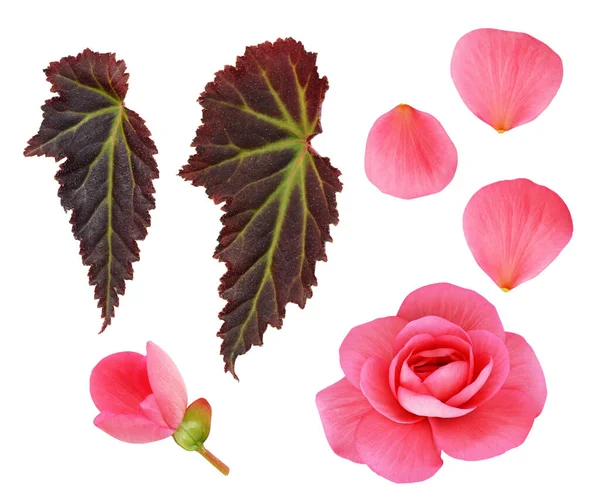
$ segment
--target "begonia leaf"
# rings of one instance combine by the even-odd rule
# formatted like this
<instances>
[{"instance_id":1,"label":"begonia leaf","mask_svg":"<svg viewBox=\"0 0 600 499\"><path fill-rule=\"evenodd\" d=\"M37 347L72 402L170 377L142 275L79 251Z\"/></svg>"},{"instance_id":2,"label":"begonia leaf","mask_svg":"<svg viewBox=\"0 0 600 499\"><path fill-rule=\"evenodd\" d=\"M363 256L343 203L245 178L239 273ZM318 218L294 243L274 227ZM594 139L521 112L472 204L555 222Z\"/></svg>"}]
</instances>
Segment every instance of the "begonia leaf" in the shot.
<instances>
[{"instance_id":1,"label":"begonia leaf","mask_svg":"<svg viewBox=\"0 0 600 499\"><path fill-rule=\"evenodd\" d=\"M64 210L72 210L71 221L73 234L80 243L80 252L84 264L89 266L89 282L94 288L103 320L102 331L109 325L125 289L125 280L133 278L132 262L139 260L138 241L145 238L150 224L150 211L155 205L152 180L159 176L154 156L157 150L141 117L123 105L128 86L128 76L125 64L110 53L97 53L87 49L75 57L70 56L50 64L45 72L54 92L59 94L42 105L43 119L39 132L29 142L24 152L25 156L46 155L61 163L56 178L60 185L58 193Z\"/></svg>"},{"instance_id":2,"label":"begonia leaf","mask_svg":"<svg viewBox=\"0 0 600 499\"><path fill-rule=\"evenodd\" d=\"M226 263L227 271L222 278L219 293L228 302L220 314L223 323L218 336L222 338L221 352L225 361L225 369L237 378L234 368L236 358L245 353L254 345L261 345L267 325L281 328L287 303L292 302L303 308L312 294L311 287L317 284L315 265L318 260L326 260L325 243L330 240L330 224L337 224L336 192L341 191L340 172L312 148L311 139L321 131L320 120L321 107L328 85L327 78L318 76L315 53L306 52L301 43L289 38L247 48L244 56L238 57L236 67L226 66L205 89L198 100L203 108L203 121L192 144L197 150L179 174L196 185L205 187L208 195L217 204L224 203L223 225L215 255L218 260Z\"/></svg>"}]
</instances>

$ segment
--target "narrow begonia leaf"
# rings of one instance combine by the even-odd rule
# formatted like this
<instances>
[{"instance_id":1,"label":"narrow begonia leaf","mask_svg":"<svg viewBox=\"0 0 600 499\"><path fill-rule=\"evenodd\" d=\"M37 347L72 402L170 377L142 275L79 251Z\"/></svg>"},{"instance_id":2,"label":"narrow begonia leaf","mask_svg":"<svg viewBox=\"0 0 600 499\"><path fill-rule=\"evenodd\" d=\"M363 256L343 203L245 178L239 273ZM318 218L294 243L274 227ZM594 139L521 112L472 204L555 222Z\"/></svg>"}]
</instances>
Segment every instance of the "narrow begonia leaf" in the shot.
<instances>
[{"instance_id":1,"label":"narrow begonia leaf","mask_svg":"<svg viewBox=\"0 0 600 499\"><path fill-rule=\"evenodd\" d=\"M203 109L203 122L192 144L197 150L179 174L196 185L205 187L208 195L217 204L224 202L223 226L214 257L227 264L227 271L222 278L219 293L228 302L220 314L223 324L218 336L223 339L221 350L227 370L237 379L234 368L236 358L249 350L252 345L261 345L266 325L281 328L287 302L297 303L301 309L312 295L311 286L316 285L315 268L316 260L326 260L325 241L331 241L329 225L338 223L335 194L341 190L340 172L312 148L310 139L321 132L320 119L321 105L328 86L327 78L318 76L315 53L306 52L302 44L290 38L247 48L244 56L238 57L236 67L226 66L205 89L199 99Z\"/></svg>"},{"instance_id":2,"label":"narrow begonia leaf","mask_svg":"<svg viewBox=\"0 0 600 499\"><path fill-rule=\"evenodd\" d=\"M128 76L124 61L117 61L113 53L97 53L87 49L75 57L70 56L50 64L45 72L54 92L59 94L42 105L43 119L39 132L29 142L24 152L25 156L45 155L61 162L56 178L60 185L58 193L64 210L72 210L71 219L73 234L80 243L80 252L84 264L89 266L89 283L95 287L95 295L104 320L101 332L110 324L119 303L119 296L125 292L125 280L133 278L132 262L139 260L139 249L136 241L144 239L150 224L150 210L155 207L152 180L158 177L157 165L153 157L157 150L141 117L123 105L128 86Z\"/></svg>"}]
</instances>

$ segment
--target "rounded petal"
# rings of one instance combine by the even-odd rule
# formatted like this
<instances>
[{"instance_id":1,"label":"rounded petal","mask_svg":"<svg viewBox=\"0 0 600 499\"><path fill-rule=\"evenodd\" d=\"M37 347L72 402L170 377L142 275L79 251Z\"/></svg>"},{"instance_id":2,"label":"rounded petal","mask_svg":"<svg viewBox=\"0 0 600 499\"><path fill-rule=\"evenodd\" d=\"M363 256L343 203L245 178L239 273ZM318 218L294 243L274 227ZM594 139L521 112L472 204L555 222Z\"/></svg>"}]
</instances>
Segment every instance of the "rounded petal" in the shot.
<instances>
[{"instance_id":1,"label":"rounded petal","mask_svg":"<svg viewBox=\"0 0 600 499\"><path fill-rule=\"evenodd\" d=\"M474 291L446 283L438 283L422 287L409 294L402 303L397 315L409 321L428 316L437 316L445 319L459 326L464 330L483 329L492 332L504 340L504 328L494 306L483 297Z\"/></svg>"},{"instance_id":2,"label":"rounded petal","mask_svg":"<svg viewBox=\"0 0 600 499\"><path fill-rule=\"evenodd\" d=\"M103 412L94 419L94 424L99 428L111 436L124 442L131 443L147 443L164 439L170 436L174 433L173 429L157 425L157 424L143 416L131 414L114 414L107 412Z\"/></svg>"},{"instance_id":3,"label":"rounded petal","mask_svg":"<svg viewBox=\"0 0 600 499\"><path fill-rule=\"evenodd\" d=\"M159 426L168 427L168 425L164 419L157 401L155 395L151 394L140 404L140 408L143 416L144 416Z\"/></svg>"},{"instance_id":4,"label":"rounded petal","mask_svg":"<svg viewBox=\"0 0 600 499\"><path fill-rule=\"evenodd\" d=\"M510 372L503 386L506 389L511 389L520 391L529 396L533 403L535 408L535 416L539 415L542 411L546 400L547 392L545 378L540 364L531 346L526 342L524 338L517 334L506 332L506 346L508 350L510 359Z\"/></svg>"},{"instance_id":5,"label":"rounded petal","mask_svg":"<svg viewBox=\"0 0 600 499\"><path fill-rule=\"evenodd\" d=\"M439 400L444 402L464 388L468 381L469 365L468 361L456 361L440 367L425 379L424 383L432 395Z\"/></svg>"},{"instance_id":6,"label":"rounded petal","mask_svg":"<svg viewBox=\"0 0 600 499\"><path fill-rule=\"evenodd\" d=\"M401 318L394 316L380 318L353 328L342 342L339 352L341 368L348 379L356 388L360 388L360 376L363 365L370 357L377 357L383 360L391 360L393 355L392 348L392 341L398 333L406 325L407 321Z\"/></svg>"},{"instance_id":7,"label":"rounded petal","mask_svg":"<svg viewBox=\"0 0 600 499\"><path fill-rule=\"evenodd\" d=\"M371 358L364 364L361 375L361 389L364 395L373 407L377 411L392 420L401 423L413 423L423 418L407 412L399 403L395 393L393 393L388 382L389 370L389 363L377 358Z\"/></svg>"},{"instance_id":8,"label":"rounded petal","mask_svg":"<svg viewBox=\"0 0 600 499\"><path fill-rule=\"evenodd\" d=\"M141 354L134 352L120 352L108 356L101 360L93 369L90 378L90 392L93 402L101 412L105 411L115 414L141 414L140 405L152 392L148 378L146 366L146 358Z\"/></svg>"},{"instance_id":9,"label":"rounded petal","mask_svg":"<svg viewBox=\"0 0 600 499\"><path fill-rule=\"evenodd\" d=\"M368 178L381 192L405 199L411 199L436 193L445 188L454 177L458 161L456 148L439 121L429 114L415 109L405 104L400 104L377 120L371 129L367 141L365 157L365 169Z\"/></svg>"},{"instance_id":10,"label":"rounded petal","mask_svg":"<svg viewBox=\"0 0 600 499\"><path fill-rule=\"evenodd\" d=\"M532 121L546 109L558 91L563 77L563 65L560 57L544 43L524 33L505 31L494 29L477 29L463 36L458 42L454 50L451 65L451 75L459 94L469 109L479 118L500 132L505 131Z\"/></svg>"},{"instance_id":11,"label":"rounded petal","mask_svg":"<svg viewBox=\"0 0 600 499\"><path fill-rule=\"evenodd\" d=\"M534 421L537 408L528 396L517 390L502 389L491 399L470 413L459 418L450 419L430 418L430 422L435 436L436 441L443 451L452 457L465 460L478 460L490 458L501 454L523 443L529 433Z\"/></svg>"},{"instance_id":12,"label":"rounded petal","mask_svg":"<svg viewBox=\"0 0 600 499\"><path fill-rule=\"evenodd\" d=\"M408 359L416 349L422 349L434 344L435 338L429 335L421 334L410 339L406 344L396 355L390 364L389 368L388 377L389 385L393 392L397 393L398 386L402 384L419 393L425 393L429 394L429 392L422 382L410 368L406 363L406 359Z\"/></svg>"},{"instance_id":13,"label":"rounded petal","mask_svg":"<svg viewBox=\"0 0 600 499\"><path fill-rule=\"evenodd\" d=\"M435 474L443 464L440 451L434 440L429 422L425 419L413 424L399 424L392 421L376 412L367 415L361 420L356 433L356 447L361 460L372 470L380 476L397 483L408 483L426 480Z\"/></svg>"},{"instance_id":14,"label":"rounded petal","mask_svg":"<svg viewBox=\"0 0 600 499\"><path fill-rule=\"evenodd\" d=\"M163 350L152 342L147 342L147 369L149 382L164 418L170 428L177 429L183 418L187 405L187 393L185 385L180 373L173 361Z\"/></svg>"},{"instance_id":15,"label":"rounded petal","mask_svg":"<svg viewBox=\"0 0 600 499\"><path fill-rule=\"evenodd\" d=\"M426 349L438 346L451 347L452 350L461 356L463 360L467 361L469 366L468 379L472 378L474 363L473 351L468 336L459 328L455 331L466 337L465 339L455 335L445 334L435 337L428 334L420 334L410 337L391 362L389 373L389 380L390 386L395 393L400 383L407 388L418 393L430 394L430 392L408 365L406 361L414 354L421 353Z\"/></svg>"},{"instance_id":16,"label":"rounded petal","mask_svg":"<svg viewBox=\"0 0 600 499\"><path fill-rule=\"evenodd\" d=\"M398 386L402 386L414 392L422 394L431 395L431 393L427 387L420 378L410 367L405 359L400 363L402 356L402 352L400 352L396 358L392 362L390 366L390 373L393 373L394 378L398 379L398 368L399 370L399 381L389 385L397 393ZM412 352L408 357L409 359L412 354ZM401 367L397 368L399 364Z\"/></svg>"},{"instance_id":17,"label":"rounded petal","mask_svg":"<svg viewBox=\"0 0 600 499\"><path fill-rule=\"evenodd\" d=\"M356 451L355 444L355 435L358 424L365 415L375 411L359 389L354 387L346 378L342 378L340 381L320 391L316 397L316 402L327 440L333 451L339 456L358 463L362 463Z\"/></svg>"},{"instance_id":18,"label":"rounded petal","mask_svg":"<svg viewBox=\"0 0 600 499\"><path fill-rule=\"evenodd\" d=\"M475 380L468 385L455 395L446 401L447 404L455 407L459 407L471 399L482 387L487 381L493 369L493 361L491 357L489 357L489 361L485 367L480 370Z\"/></svg>"},{"instance_id":19,"label":"rounded petal","mask_svg":"<svg viewBox=\"0 0 600 499\"><path fill-rule=\"evenodd\" d=\"M536 276L542 271L555 259L570 240L573 232L573 223L568 207L556 193L527 179L517 179L497 182L484 187L474 194L465 209L463 217L464 233L469 247L479 266L500 288L507 291ZM476 329L488 329L482 327Z\"/></svg>"},{"instance_id":20,"label":"rounded petal","mask_svg":"<svg viewBox=\"0 0 600 499\"><path fill-rule=\"evenodd\" d=\"M426 335L430 337L453 336L469 342L469 338L463 329L454 323L438 316L430 315L413 320L406 325L393 340L393 351L399 351L409 344L410 339L418 335Z\"/></svg>"},{"instance_id":21,"label":"rounded petal","mask_svg":"<svg viewBox=\"0 0 600 499\"><path fill-rule=\"evenodd\" d=\"M501 389L507 378L510 368L510 363L509 354L504 342L490 332L482 330L468 331L472 343L475 361L475 372L478 374L486 369L491 363L492 367L489 375L483 384L462 406L467 408L476 407L484 403L496 394Z\"/></svg>"},{"instance_id":22,"label":"rounded petal","mask_svg":"<svg viewBox=\"0 0 600 499\"><path fill-rule=\"evenodd\" d=\"M411 413L422 416L440 418L455 418L463 416L474 410L473 408L461 408L450 406L439 400L433 396L416 393L401 386L398 389L398 399L402 407Z\"/></svg>"}]
</instances>

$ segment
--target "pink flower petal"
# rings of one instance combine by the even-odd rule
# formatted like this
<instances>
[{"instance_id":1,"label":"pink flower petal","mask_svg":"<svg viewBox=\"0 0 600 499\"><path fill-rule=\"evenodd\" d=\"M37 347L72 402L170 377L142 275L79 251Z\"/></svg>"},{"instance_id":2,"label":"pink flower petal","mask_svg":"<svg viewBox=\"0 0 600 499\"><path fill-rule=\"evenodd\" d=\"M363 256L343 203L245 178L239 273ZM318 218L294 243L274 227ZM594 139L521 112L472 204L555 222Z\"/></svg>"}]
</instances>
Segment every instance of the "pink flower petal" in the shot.
<instances>
[{"instance_id":1,"label":"pink flower petal","mask_svg":"<svg viewBox=\"0 0 600 499\"><path fill-rule=\"evenodd\" d=\"M392 341L399 331L406 325L407 321L401 318L393 316L381 318L358 326L352 329L343 341L339 349L341 367L348 379L356 388L360 388L360 374L364 363L371 357L377 357L383 360L391 360L393 355L392 348Z\"/></svg>"},{"instance_id":2,"label":"pink flower petal","mask_svg":"<svg viewBox=\"0 0 600 499\"><path fill-rule=\"evenodd\" d=\"M480 389L467 401L461 407L468 408L477 407L495 395L500 389L506 381L510 367L510 363L509 354L504 342L492 333L482 330L468 331L471 338L475 360L475 367L477 374L489 364L490 358L493 360L492 368L488 378Z\"/></svg>"},{"instance_id":3,"label":"pink flower petal","mask_svg":"<svg viewBox=\"0 0 600 499\"><path fill-rule=\"evenodd\" d=\"M526 179L517 179L497 182L484 187L474 194L465 209L463 219L464 233L469 247L479 266L500 288L507 291L536 276L554 260L571 239L573 226L569 210L563 201L556 193L545 187ZM478 327L473 329L489 329L485 327Z\"/></svg>"},{"instance_id":4,"label":"pink flower petal","mask_svg":"<svg viewBox=\"0 0 600 499\"><path fill-rule=\"evenodd\" d=\"M455 407L459 407L471 399L481 388L487 381L491 373L493 366L493 361L491 357L489 357L489 363L482 369L480 371L475 380L455 395L446 401L447 404Z\"/></svg>"},{"instance_id":5,"label":"pink flower petal","mask_svg":"<svg viewBox=\"0 0 600 499\"><path fill-rule=\"evenodd\" d=\"M170 428L160 426L145 417L132 414L113 414L109 412L103 412L94 419L94 424L99 428L111 436L119 440L129 443L147 443L164 439L172 435L175 431Z\"/></svg>"},{"instance_id":6,"label":"pink flower petal","mask_svg":"<svg viewBox=\"0 0 600 499\"><path fill-rule=\"evenodd\" d=\"M140 408L143 416L149 419L156 424L163 427L168 427L168 425L164 419L159 406L155 395L151 394L140 404Z\"/></svg>"},{"instance_id":7,"label":"pink flower petal","mask_svg":"<svg viewBox=\"0 0 600 499\"><path fill-rule=\"evenodd\" d=\"M426 419L413 424L399 424L392 421L376 412L367 415L361 420L356 433L356 448L362 462L368 465L370 469L382 477L397 483L408 483L426 480L435 474L443 464L440 451L433 438L430 425Z\"/></svg>"},{"instance_id":8,"label":"pink flower petal","mask_svg":"<svg viewBox=\"0 0 600 499\"><path fill-rule=\"evenodd\" d=\"M440 367L425 379L424 383L434 397L443 402L444 402L464 388L468 380L469 367L469 363L465 361L456 361Z\"/></svg>"},{"instance_id":9,"label":"pink flower petal","mask_svg":"<svg viewBox=\"0 0 600 499\"><path fill-rule=\"evenodd\" d=\"M409 340L417 335L424 334L435 337L446 336L454 336L465 341L469 341L469 337L461 327L443 318L431 315L413 320L404 327L393 340L393 351L398 351L408 344ZM447 345L437 344L438 347Z\"/></svg>"},{"instance_id":10,"label":"pink flower petal","mask_svg":"<svg viewBox=\"0 0 600 499\"><path fill-rule=\"evenodd\" d=\"M409 330L409 335L402 336L402 331L394 341L396 348L400 348L408 336L409 338L391 362L389 373L389 383L392 390L397 393L398 382L404 386L418 393L429 394L429 390L422 383L412 384L415 380L406 370L412 372L409 366L406 365L407 359L422 350L431 348L435 345L441 345L451 347L454 351L459 352L463 360L468 361L469 365L468 380L472 377L474 364L472 348L469 342L459 337L445 334L435 337L428 334L420 334L410 337L416 330ZM471 341L462 330L454 330L465 336L467 340Z\"/></svg>"},{"instance_id":11,"label":"pink flower petal","mask_svg":"<svg viewBox=\"0 0 600 499\"><path fill-rule=\"evenodd\" d=\"M488 29L478 29L463 36L456 45L451 64L451 76L461 97L469 109L479 118L500 132L505 131L532 121L546 109L558 91L563 77L563 68L561 58L545 44L525 33Z\"/></svg>"},{"instance_id":12,"label":"pink flower petal","mask_svg":"<svg viewBox=\"0 0 600 499\"><path fill-rule=\"evenodd\" d=\"M361 375L361 390L374 409L388 418L399 423L413 423L423 418L421 416L417 416L408 412L400 405L396 396L391 390L388 382L389 368L389 363L374 357L364 363Z\"/></svg>"},{"instance_id":13,"label":"pink flower petal","mask_svg":"<svg viewBox=\"0 0 600 499\"><path fill-rule=\"evenodd\" d=\"M429 350L421 351L416 354L423 360L420 360L419 364L426 363L428 360L439 357L448 357L456 354L457 353L455 349L450 347L440 347Z\"/></svg>"},{"instance_id":14,"label":"pink flower petal","mask_svg":"<svg viewBox=\"0 0 600 499\"><path fill-rule=\"evenodd\" d=\"M402 407L412 414L429 417L442 418L455 418L463 416L474 410L473 408L461 408L453 407L442 402L433 396L420 394L400 386L398 389L398 399Z\"/></svg>"},{"instance_id":15,"label":"pink flower petal","mask_svg":"<svg viewBox=\"0 0 600 499\"><path fill-rule=\"evenodd\" d=\"M506 332L506 346L508 350L510 358L510 372L503 386L504 389L511 389L520 391L529 396L532 401L535 408L535 416L539 415L542 411L546 400L547 392L544 374L537 358L533 350L523 337L517 334Z\"/></svg>"},{"instance_id":16,"label":"pink flower petal","mask_svg":"<svg viewBox=\"0 0 600 499\"><path fill-rule=\"evenodd\" d=\"M399 383L394 383L391 387L395 390L396 394L398 386L402 386L416 393L427 395L431 395L431 393L427 387L419 377L414 372L409 366L405 359L400 368ZM396 357L390 367L390 371L395 373L398 369L394 361L400 357Z\"/></svg>"},{"instance_id":17,"label":"pink flower petal","mask_svg":"<svg viewBox=\"0 0 600 499\"><path fill-rule=\"evenodd\" d=\"M164 418L170 428L175 429L180 425L187 407L187 393L185 385L180 373L173 361L165 352L152 342L147 342L147 369L149 382Z\"/></svg>"},{"instance_id":18,"label":"pink flower petal","mask_svg":"<svg viewBox=\"0 0 600 499\"><path fill-rule=\"evenodd\" d=\"M402 375L402 371L405 367L411 370L406 364L406 359L417 349L426 348L435 344L435 337L425 334L420 334L409 339L402 349L396 355L390 364L388 376L389 384L392 391L396 394L399 383L403 383ZM406 385L419 393L429 393L426 387L420 382L415 386ZM410 379L405 379L406 383L410 383Z\"/></svg>"},{"instance_id":19,"label":"pink flower petal","mask_svg":"<svg viewBox=\"0 0 600 499\"><path fill-rule=\"evenodd\" d=\"M409 321L426 316L437 316L445 319L459 326L464 330L483 329L494 333L504 340L504 328L494 306L483 297L474 291L446 283L438 283L419 288L408 295L402 303L397 315Z\"/></svg>"},{"instance_id":20,"label":"pink flower petal","mask_svg":"<svg viewBox=\"0 0 600 499\"><path fill-rule=\"evenodd\" d=\"M457 166L457 150L439 121L428 113L422 112L404 104L400 104L377 120L371 129L367 141L365 157L365 168L368 179L382 192L404 199L410 199L437 193L446 187L454 176Z\"/></svg>"},{"instance_id":21,"label":"pink flower petal","mask_svg":"<svg viewBox=\"0 0 600 499\"><path fill-rule=\"evenodd\" d=\"M152 392L149 382L146 367L146 357L136 352L120 352L108 356L101 360L93 369L90 378L90 392L93 402L100 411L106 411L115 414L141 414L140 405Z\"/></svg>"},{"instance_id":22,"label":"pink flower petal","mask_svg":"<svg viewBox=\"0 0 600 499\"><path fill-rule=\"evenodd\" d=\"M332 449L337 455L358 463L362 463L356 451L355 444L355 434L359 422L366 414L376 412L364 396L361 391L354 387L345 377L341 380L319 392L316 397L316 402L327 440Z\"/></svg>"},{"instance_id":23,"label":"pink flower petal","mask_svg":"<svg viewBox=\"0 0 600 499\"><path fill-rule=\"evenodd\" d=\"M443 451L452 457L465 460L479 460L494 457L522 444L526 438L533 424L537 410L536 406L528 396L517 390L502 389L491 399L469 414L458 418L451 419L429 418L436 441Z\"/></svg>"}]
</instances>

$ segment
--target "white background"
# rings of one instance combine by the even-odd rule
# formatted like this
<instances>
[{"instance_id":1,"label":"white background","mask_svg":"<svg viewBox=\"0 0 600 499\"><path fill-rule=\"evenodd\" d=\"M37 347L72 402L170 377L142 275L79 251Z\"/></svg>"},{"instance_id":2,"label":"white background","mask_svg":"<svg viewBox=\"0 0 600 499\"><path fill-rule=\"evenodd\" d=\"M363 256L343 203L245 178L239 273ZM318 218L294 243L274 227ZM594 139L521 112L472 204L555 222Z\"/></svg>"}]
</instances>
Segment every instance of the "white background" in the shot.
<instances>
[{"instance_id":1,"label":"white background","mask_svg":"<svg viewBox=\"0 0 600 499\"><path fill-rule=\"evenodd\" d=\"M267 498L307 497L460 498L597 497L599 390L599 205L598 188L599 151L600 39L594 1L394 2L259 1L73 2L5 2L0 33L2 101L0 203L1 228L0 347L0 498L256 497ZM200 122L199 94L214 73L243 53L246 45L292 35L318 54L319 71L331 81L321 116L324 131L312 144L343 173L344 190L339 197L340 222L327 249L329 261L316 265L319 284L304 311L289 305L282 331L267 330L264 348L255 347L236 363L241 382L224 373L219 351L217 314L224 304L216 290L225 266L212 258L222 214L203 191L175 176L192 151L190 143ZM524 335L535 349L545 371L549 392L547 404L524 445L495 459L473 463L449 459L433 478L420 484L396 485L334 454L326 442L314 401L316 392L341 378L337 350L349 328L377 317L395 314L404 296L418 287L442 280L475 289L495 304L507 329ZM146 120L159 149L160 175L150 231L112 326L98 337L101 322L71 228L57 196L56 165L50 158L23 158L22 150L41 122L41 104L51 95L42 70L51 62L88 48L124 58L131 76L126 103ZM171 439L139 446L117 442L92 425L96 410L87 391L91 368L104 356L122 350L144 351L146 340L155 341L173 357L185 378L191 398L206 397L213 406L213 429L206 446L231 467L230 477L223 477L197 454L183 452ZM537 278L504 295L475 263L463 238L462 209L474 191L491 182L525 176L558 192L570 208L575 228L573 239L557 260ZM469 30L485 27L527 32L551 46L564 60L564 82L552 105L534 122L500 135L469 112L457 94L450 77L450 60L455 42ZM408 202L383 195L367 181L362 164L366 137L373 120L402 101L437 116L458 148L459 166L453 182L440 194Z\"/></svg>"}]
</instances>

